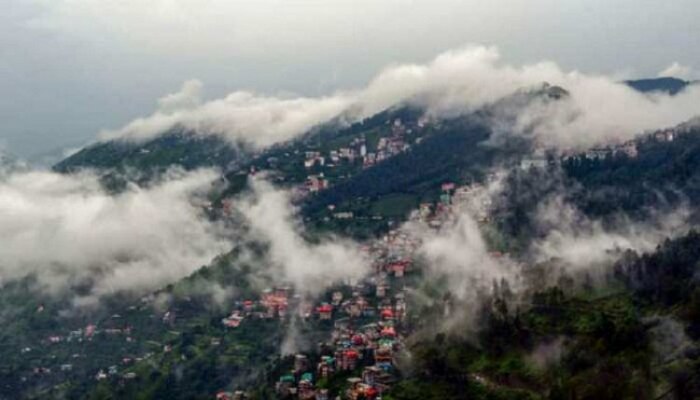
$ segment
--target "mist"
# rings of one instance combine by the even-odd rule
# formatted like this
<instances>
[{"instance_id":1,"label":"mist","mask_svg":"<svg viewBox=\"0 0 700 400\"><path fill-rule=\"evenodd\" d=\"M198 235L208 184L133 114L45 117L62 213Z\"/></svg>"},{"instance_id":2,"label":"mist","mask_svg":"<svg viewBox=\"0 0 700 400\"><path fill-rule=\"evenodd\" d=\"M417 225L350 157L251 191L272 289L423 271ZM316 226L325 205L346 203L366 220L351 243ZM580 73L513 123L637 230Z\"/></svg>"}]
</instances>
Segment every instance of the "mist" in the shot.
<instances>
[{"instance_id":1,"label":"mist","mask_svg":"<svg viewBox=\"0 0 700 400\"><path fill-rule=\"evenodd\" d=\"M218 135L234 143L244 142L260 148L293 139L314 127L332 120L342 123L356 122L388 108L405 104L412 104L423 108L427 114L437 118L448 118L468 114L489 105L508 104L501 101L519 92L540 88L544 82L565 89L570 95L556 101L533 100L501 111L509 116L507 126L500 126L504 121L494 120L494 125L513 134L532 136L542 147L565 149L581 149L629 140L647 130L677 125L697 115L700 96L700 86L694 84L675 96L660 93L641 94L610 76L585 74L576 70L566 70L551 61L520 65L512 65L504 61L498 48L472 45L441 53L428 63L391 65L382 70L364 87L317 97L297 97L290 95L268 95L247 91L236 91L220 99L202 101L202 83L196 80L185 82L179 91L166 95L158 101L159 106L153 114L135 120L120 128L102 132L101 139L144 140L162 134L172 127L182 126L204 135Z\"/></svg>"},{"instance_id":2,"label":"mist","mask_svg":"<svg viewBox=\"0 0 700 400\"><path fill-rule=\"evenodd\" d=\"M217 175L214 171L202 170L191 172L171 171L158 182L148 187L129 186L123 193L112 195L101 186L98 175L88 172L71 175L63 175L46 171L28 171L11 174L0 181L0 275L3 282L31 275L36 277L41 289L49 293L70 295L73 287L88 285L90 291L75 296L76 305L94 305L101 296L118 293L141 293L156 289L185 277L211 261L213 257L231 248L225 230L218 224L208 220L193 198L204 196Z\"/></svg>"},{"instance_id":3,"label":"mist","mask_svg":"<svg viewBox=\"0 0 700 400\"><path fill-rule=\"evenodd\" d=\"M292 284L298 293L309 296L316 296L335 283L351 282L364 276L369 270L369 264L360 250L360 244L351 240L332 236L323 236L311 242L304 236L305 230L291 201L290 194L282 189L276 188L261 178L251 179L252 191L237 204L237 208L245 218L250 227L250 239L269 245L267 257L269 264L262 266L266 274L270 275L277 284Z\"/></svg>"}]
</instances>

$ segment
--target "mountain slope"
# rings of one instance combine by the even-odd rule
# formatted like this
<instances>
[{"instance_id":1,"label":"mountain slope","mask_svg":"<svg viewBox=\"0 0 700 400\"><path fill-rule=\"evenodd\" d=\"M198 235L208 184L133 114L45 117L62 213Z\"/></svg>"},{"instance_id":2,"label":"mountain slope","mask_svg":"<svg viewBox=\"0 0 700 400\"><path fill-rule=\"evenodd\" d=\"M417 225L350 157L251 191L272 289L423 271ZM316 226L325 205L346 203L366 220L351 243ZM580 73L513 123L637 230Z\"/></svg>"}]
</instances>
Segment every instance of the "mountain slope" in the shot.
<instances>
[{"instance_id":1,"label":"mountain slope","mask_svg":"<svg viewBox=\"0 0 700 400\"><path fill-rule=\"evenodd\" d=\"M163 135L142 143L121 141L116 140L96 143L83 149L55 165L54 170L62 172L67 172L83 168L110 169L122 170L132 168L144 171L165 169L170 166L177 165L187 169L212 166L224 169L235 167L239 163L246 159L248 152L241 147L235 147L221 139L214 136L203 136L180 129L175 129Z\"/></svg>"}]
</instances>

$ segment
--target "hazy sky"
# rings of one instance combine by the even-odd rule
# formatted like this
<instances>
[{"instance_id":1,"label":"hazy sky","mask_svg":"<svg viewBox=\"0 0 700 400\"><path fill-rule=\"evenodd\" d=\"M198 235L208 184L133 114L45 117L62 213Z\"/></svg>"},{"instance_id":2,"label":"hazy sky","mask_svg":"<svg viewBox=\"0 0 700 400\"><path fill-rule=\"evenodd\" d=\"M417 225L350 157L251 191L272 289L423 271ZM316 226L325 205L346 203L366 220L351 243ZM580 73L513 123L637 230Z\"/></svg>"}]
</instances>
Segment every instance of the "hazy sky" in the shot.
<instances>
[{"instance_id":1,"label":"hazy sky","mask_svg":"<svg viewBox=\"0 0 700 400\"><path fill-rule=\"evenodd\" d=\"M272 94L283 92L316 95L361 86L385 66L402 62L423 62L448 49L470 44L497 45L506 61L515 64L551 59L566 68L624 77L654 76L675 62L674 73L694 77L692 67L700 67L700 54L694 48L700 37L700 2L692 0L244 0L3 0L0 23L0 146L23 157L79 145L94 138L100 129L118 127L153 110L156 99L179 88L183 81L194 78L205 82L207 99L241 88Z\"/></svg>"}]
</instances>

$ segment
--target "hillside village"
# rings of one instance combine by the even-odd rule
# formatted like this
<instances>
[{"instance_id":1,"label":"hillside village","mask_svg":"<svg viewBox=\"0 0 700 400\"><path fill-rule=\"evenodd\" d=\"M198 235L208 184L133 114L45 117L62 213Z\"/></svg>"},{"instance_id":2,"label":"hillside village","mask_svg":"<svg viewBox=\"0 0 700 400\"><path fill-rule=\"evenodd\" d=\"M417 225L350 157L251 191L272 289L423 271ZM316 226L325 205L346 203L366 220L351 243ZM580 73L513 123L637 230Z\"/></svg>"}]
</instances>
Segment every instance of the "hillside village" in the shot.
<instances>
[{"instance_id":1,"label":"hillside village","mask_svg":"<svg viewBox=\"0 0 700 400\"><path fill-rule=\"evenodd\" d=\"M395 379L396 357L400 355L403 347L403 338L410 334L406 323L409 313L406 296L408 277L415 272L415 253L421 243L408 230L394 229L382 237L363 246L363 250L371 261L373 273L361 281L337 286L327 297L316 300L304 299L295 294L292 287L278 286L262 292L259 298L235 299L229 313L219 321L226 330L233 331L253 320L266 321L284 324L294 319L302 323L311 322L325 324L331 328L328 337L320 343L314 353L294 355L294 368L287 374L281 375L274 389L281 398L310 399L323 400L340 396L345 399L379 399ZM46 338L45 345L60 346L118 338L129 343L139 340L137 332L120 315L114 315L109 320L70 332L66 335L54 334ZM424 204L410 218L415 221L436 230L454 218L453 203L471 201L469 194L477 188L459 187L452 183L444 183L441 201L434 204ZM137 356L125 353L119 364L105 366L96 371L94 377L95 381L120 381L125 385L138 377L133 367L141 363L149 363L158 357L158 350ZM331 393L328 389L316 386L319 380L328 381L338 375L347 376L348 390L344 393ZM174 326L179 317L174 310L168 310L157 316L165 327ZM245 398L243 392L230 392L223 390L215 396L217 400ZM73 368L73 363L63 363L57 373L69 373ZM50 368L36 368L33 373L38 376L53 373ZM166 354L173 349L167 344L161 346L160 352ZM222 339L212 337L211 346L219 346ZM74 362L80 362L80 355L76 353ZM26 347L23 352L34 351Z\"/></svg>"},{"instance_id":2,"label":"hillside village","mask_svg":"<svg viewBox=\"0 0 700 400\"><path fill-rule=\"evenodd\" d=\"M361 281L336 288L329 297L313 303L296 297L288 286L267 290L258 301L246 300L237 303L236 308L221 322L233 330L250 318L277 319L296 318L301 321L318 320L332 325L331 337L320 343L313 354L295 354L293 369L280 377L274 389L283 399L325 400L339 396L344 399L354 400L363 399L370 400L379 399L395 379L396 357L400 356L403 346L403 338L409 335L407 320L409 312L406 299L407 277L414 272L416 252L421 243L406 229L394 229L378 240L369 243L362 248L372 261L372 274ZM443 185L443 195L437 204L424 204L410 219L436 230L454 218L453 207L475 200L469 195L480 189L473 187L458 187L453 183L448 182ZM346 376L347 390L343 393L331 393L326 387L315 387L319 380L327 382L337 375ZM242 393L222 392L217 395L217 400L242 398ZM488 210L484 208L481 214L486 215Z\"/></svg>"},{"instance_id":3,"label":"hillside village","mask_svg":"<svg viewBox=\"0 0 700 400\"><path fill-rule=\"evenodd\" d=\"M224 335L209 337L209 345L213 350L222 345L226 336L252 323L287 325L293 320L303 324L316 324L328 330L326 337L312 350L294 355L292 368L279 375L271 389L282 399L380 399L396 380L396 364L405 346L404 339L411 334L411 311L407 297L413 275L419 273L416 252L421 244L409 229L394 227L377 239L367 241L362 248L372 264L372 273L363 280L336 285L327 295L319 299L302 298L282 282L256 296L233 299L226 313L218 319ZM81 328L48 334L35 346L26 346L18 350L23 357L47 351L64 355L51 365L36 365L22 376L23 382L40 381L47 377L66 377L83 370L91 354L84 348L123 342L124 349L117 363L105 364L90 371L95 381L128 387L129 382L139 381L139 366L163 362L174 349L171 344L155 342L150 344L151 351L143 352L143 336L126 315L115 314L105 320L89 322ZM343 163L354 163L362 169L369 168L391 157L411 149L407 136L427 127L429 121L421 118L414 123L406 123L394 118L388 124L391 135L380 137L372 147L364 137L353 138L346 146L324 152L310 150L304 153L303 168L310 173L295 189L304 196L311 196L333 185L324 175ZM406 219L434 230L450 225L456 217L456 211L467 204L473 216L481 224L488 224L490 203L479 193L485 186L503 177L492 173L483 184L447 182L441 183L439 200L432 202L422 202ZM594 149L576 157L599 161L621 153L630 158L637 158L637 145L643 141L672 142L680 135L690 131L689 126L651 133L637 140L601 149ZM150 313L149 317L177 337L177 321L192 317L179 315L175 309L152 314L154 297L145 297L140 305L130 306L129 311L135 313ZM220 400L245 398L244 386L237 391L222 386L214 398ZM543 156L522 160L519 167L524 169L545 167L549 164ZM220 217L226 218L232 214L234 199L224 199ZM331 210L335 219L354 219L352 212ZM43 303L34 311L38 316L45 312ZM212 203L202 203L202 207L215 211ZM574 156L563 155L561 160L565 161ZM342 384L328 385L341 379Z\"/></svg>"}]
</instances>

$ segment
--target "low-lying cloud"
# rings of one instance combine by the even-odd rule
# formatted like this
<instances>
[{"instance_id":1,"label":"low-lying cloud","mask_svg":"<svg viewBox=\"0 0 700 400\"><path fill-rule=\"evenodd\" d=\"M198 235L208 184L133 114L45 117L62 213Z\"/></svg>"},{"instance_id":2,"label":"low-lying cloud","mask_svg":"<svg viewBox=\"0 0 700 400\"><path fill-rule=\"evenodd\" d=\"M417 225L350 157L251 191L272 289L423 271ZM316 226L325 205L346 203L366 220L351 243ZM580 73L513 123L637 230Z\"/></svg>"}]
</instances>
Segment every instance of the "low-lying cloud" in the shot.
<instances>
[{"instance_id":1,"label":"low-lying cloud","mask_svg":"<svg viewBox=\"0 0 700 400\"><path fill-rule=\"evenodd\" d=\"M617 222L606 228L601 221L590 219L573 206L565 201L563 196L555 195L543 201L538 209L536 218L539 225L548 229L545 237L533 243L532 250L535 260L541 262L555 259L572 272L589 269L595 266L608 266L619 257L621 251L630 250L641 252L653 251L664 239L688 233L690 213L684 206L669 212L658 213L648 220L642 221L633 221L620 215Z\"/></svg>"},{"instance_id":2,"label":"low-lying cloud","mask_svg":"<svg viewBox=\"0 0 700 400\"><path fill-rule=\"evenodd\" d=\"M678 62L674 62L668 66L658 73L658 77L673 77L681 79L692 79L694 75L693 68L689 66L681 64Z\"/></svg>"},{"instance_id":3,"label":"low-lying cloud","mask_svg":"<svg viewBox=\"0 0 700 400\"><path fill-rule=\"evenodd\" d=\"M698 114L697 104L700 99L700 87L692 86L675 96L659 93L648 95L639 93L611 77L564 70L553 62L546 61L516 67L505 62L495 47L471 46L441 54L427 64L407 64L391 66L379 73L366 87L318 97L271 96L242 91L234 92L221 99L202 101L202 84L198 81L187 81L179 92L168 95L159 100L159 108L152 115L134 120L120 129L102 132L102 139L123 138L136 140L154 137L177 125L205 134L220 135L235 143L242 141L260 147L288 140L306 132L313 127L336 118L348 122L357 121L396 105L410 103L426 108L426 112L440 118L466 114L510 96L520 90L539 87L545 82L565 88L571 95L557 101L532 101L518 107L513 120L506 128L510 133L531 135L542 145L555 148L586 148L594 145L627 140L644 131L676 125ZM670 72L681 73L680 66Z\"/></svg>"},{"instance_id":4,"label":"low-lying cloud","mask_svg":"<svg viewBox=\"0 0 700 400\"><path fill-rule=\"evenodd\" d=\"M178 92L167 95L158 100L159 109L150 116L137 119L116 131L103 131L100 136L105 140L119 138L130 140L144 140L158 136L177 126L205 135L222 135L233 144L244 143L259 147L263 147L289 140L317 125L336 117L350 105L350 98L340 95L316 98L272 96L266 96L244 91L234 92L221 99L202 102L202 84L195 79L184 83Z\"/></svg>"},{"instance_id":5,"label":"low-lying cloud","mask_svg":"<svg viewBox=\"0 0 700 400\"><path fill-rule=\"evenodd\" d=\"M122 193L112 196L101 187L98 176L87 172L74 175L63 175L41 170L12 174L0 181L0 275L4 281L35 274L42 289L55 293L63 293L78 286L90 288L75 299L76 304L93 304L100 296L121 292L137 293L158 288L181 279L212 260L216 255L231 249L223 230L203 216L201 207L192 201L192 197L205 193L216 176L214 171L170 172L160 182L145 188L130 186Z\"/></svg>"},{"instance_id":6,"label":"low-lying cloud","mask_svg":"<svg viewBox=\"0 0 700 400\"><path fill-rule=\"evenodd\" d=\"M268 182L258 179L252 179L253 192L238 205L238 210L242 212L250 227L251 238L269 245L267 271L277 283L292 284L299 293L310 295L317 295L334 283L362 278L368 271L369 266L358 244L350 240L333 237L322 238L315 242L310 242L301 235L303 231L301 222L296 215L288 193L280 189L276 189Z\"/></svg>"}]
</instances>

